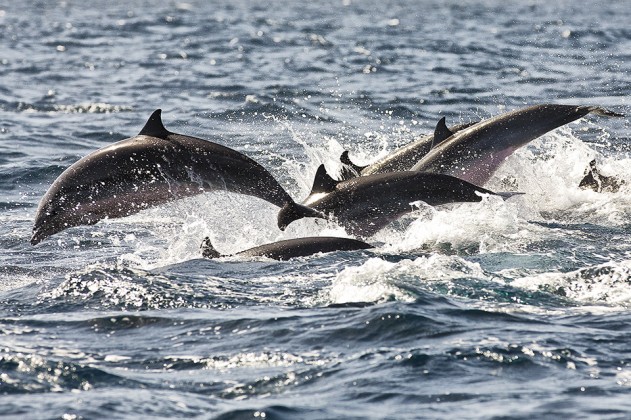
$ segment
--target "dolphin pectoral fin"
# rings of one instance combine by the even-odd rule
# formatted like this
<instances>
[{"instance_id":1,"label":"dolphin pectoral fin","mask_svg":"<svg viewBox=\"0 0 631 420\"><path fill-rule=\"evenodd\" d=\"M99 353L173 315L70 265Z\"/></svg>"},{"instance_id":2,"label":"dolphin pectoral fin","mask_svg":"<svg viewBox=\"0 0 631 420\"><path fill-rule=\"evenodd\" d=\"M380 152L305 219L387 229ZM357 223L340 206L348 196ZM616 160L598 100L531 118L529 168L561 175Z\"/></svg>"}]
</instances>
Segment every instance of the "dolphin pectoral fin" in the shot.
<instances>
[{"instance_id":1,"label":"dolphin pectoral fin","mask_svg":"<svg viewBox=\"0 0 631 420\"><path fill-rule=\"evenodd\" d=\"M625 115L623 114L608 110L604 108L595 106L590 106L589 108L588 106L588 111L597 115L611 117L624 117Z\"/></svg>"},{"instance_id":2,"label":"dolphin pectoral fin","mask_svg":"<svg viewBox=\"0 0 631 420\"><path fill-rule=\"evenodd\" d=\"M143 135L155 137L165 139L170 133L164 126L161 119L161 109L156 109L158 110L154 111L138 135Z\"/></svg>"},{"instance_id":3,"label":"dolphin pectoral fin","mask_svg":"<svg viewBox=\"0 0 631 420\"><path fill-rule=\"evenodd\" d=\"M327 172L324 165L322 163L318 168L315 175L312 189L310 195L321 193L328 193L334 190L340 181L334 180Z\"/></svg>"},{"instance_id":4,"label":"dolphin pectoral fin","mask_svg":"<svg viewBox=\"0 0 631 420\"><path fill-rule=\"evenodd\" d=\"M202 251L202 255L204 258L208 258L210 259L222 257L222 253L221 255L213 246L209 237L205 237L200 246L200 248Z\"/></svg>"},{"instance_id":5,"label":"dolphin pectoral fin","mask_svg":"<svg viewBox=\"0 0 631 420\"><path fill-rule=\"evenodd\" d=\"M44 230L40 227L34 227L30 242L32 246L36 245L42 241L42 240L50 235L49 233L42 231Z\"/></svg>"},{"instance_id":6,"label":"dolphin pectoral fin","mask_svg":"<svg viewBox=\"0 0 631 420\"><path fill-rule=\"evenodd\" d=\"M499 196L504 200L506 200L514 196L523 195L527 194L526 193L520 192L496 192L498 193L494 193Z\"/></svg>"},{"instance_id":7,"label":"dolphin pectoral fin","mask_svg":"<svg viewBox=\"0 0 631 420\"><path fill-rule=\"evenodd\" d=\"M446 125L446 118L444 117L440 119L435 128L433 140L431 148L439 144L445 140L453 135L453 133Z\"/></svg>"},{"instance_id":8,"label":"dolphin pectoral fin","mask_svg":"<svg viewBox=\"0 0 631 420\"><path fill-rule=\"evenodd\" d=\"M279 212L277 218L277 223L280 230L284 230L288 225L294 221L305 217L320 218L326 218L326 216L321 212L306 206L296 203L292 201L284 205Z\"/></svg>"},{"instance_id":9,"label":"dolphin pectoral fin","mask_svg":"<svg viewBox=\"0 0 631 420\"><path fill-rule=\"evenodd\" d=\"M368 167L368 165L362 166L356 164L352 162L349 156L349 151L344 151L340 157L340 161L343 166L341 172L340 170L340 175L342 180L347 180L361 175L362 170Z\"/></svg>"}]
</instances>

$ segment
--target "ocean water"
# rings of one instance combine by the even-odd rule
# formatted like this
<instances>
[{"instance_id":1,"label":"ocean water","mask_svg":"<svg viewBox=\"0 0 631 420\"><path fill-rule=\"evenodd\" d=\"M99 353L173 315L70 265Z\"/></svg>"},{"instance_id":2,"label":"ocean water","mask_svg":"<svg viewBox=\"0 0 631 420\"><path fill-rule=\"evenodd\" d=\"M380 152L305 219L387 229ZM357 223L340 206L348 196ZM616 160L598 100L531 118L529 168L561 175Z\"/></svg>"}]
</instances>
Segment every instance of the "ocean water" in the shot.
<instances>
[{"instance_id":1,"label":"ocean water","mask_svg":"<svg viewBox=\"0 0 631 420\"><path fill-rule=\"evenodd\" d=\"M344 149L359 163L369 163L432 129L443 115L452 125L539 103L597 105L631 115L631 9L626 1L410 1L342 0L318 2L90 1L0 1L0 417L27 419L157 418L286 419L541 418L631 418L631 170L629 118L589 116L545 135L510 156L486 187L525 192L522 196L434 208L424 206L370 238L374 250L322 254L286 262L243 258L200 259L199 244L208 235L223 254L274 241L310 235L347 235L335 222L305 219L280 232L275 223L277 208L257 198L219 192L174 202L125 218L69 229L32 246L29 242L37 203L55 178L69 165L97 148L136 134L154 109L161 108L167 129L221 143L252 157L270 170L297 201L308 194L317 165L323 163L334 174ZM577 188L588 163L595 158L602 173L625 181L618 193L598 193Z\"/></svg>"}]
</instances>

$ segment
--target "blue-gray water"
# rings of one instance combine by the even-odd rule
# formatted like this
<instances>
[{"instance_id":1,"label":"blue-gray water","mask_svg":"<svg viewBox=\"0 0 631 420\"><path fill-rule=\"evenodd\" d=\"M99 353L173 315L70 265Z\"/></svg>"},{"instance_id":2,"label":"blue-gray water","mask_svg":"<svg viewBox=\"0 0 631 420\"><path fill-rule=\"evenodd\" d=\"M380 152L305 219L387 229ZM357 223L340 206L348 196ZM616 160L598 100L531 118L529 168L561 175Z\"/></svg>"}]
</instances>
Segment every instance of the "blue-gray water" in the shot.
<instances>
[{"instance_id":1,"label":"blue-gray water","mask_svg":"<svg viewBox=\"0 0 631 420\"><path fill-rule=\"evenodd\" d=\"M631 169L629 120L590 116L538 139L509 158L487 186L496 190L516 187L524 196L420 211L370 238L376 250L326 254L285 262L231 258L209 261L199 259L199 243L207 234L225 254L280 239L312 235L344 235L333 222L301 220L281 233L275 226L276 207L257 199L225 193L208 194L155 208L130 217L67 230L31 247L29 243L35 208L49 185L66 167L95 149L137 133L153 110L161 107L167 129L212 140L243 152L268 168L297 200L305 196L320 162L335 172L339 154L346 148L359 162L368 162L432 129L442 115L455 124L537 103L595 104L631 114L631 9L627 1L452 1L206 2L202 1L48 2L0 0L0 416L11 418L265 418L269 419L406 418L628 418L631 414ZM587 163L595 157L603 173L627 181L619 193L600 193L577 188Z\"/></svg>"}]
</instances>

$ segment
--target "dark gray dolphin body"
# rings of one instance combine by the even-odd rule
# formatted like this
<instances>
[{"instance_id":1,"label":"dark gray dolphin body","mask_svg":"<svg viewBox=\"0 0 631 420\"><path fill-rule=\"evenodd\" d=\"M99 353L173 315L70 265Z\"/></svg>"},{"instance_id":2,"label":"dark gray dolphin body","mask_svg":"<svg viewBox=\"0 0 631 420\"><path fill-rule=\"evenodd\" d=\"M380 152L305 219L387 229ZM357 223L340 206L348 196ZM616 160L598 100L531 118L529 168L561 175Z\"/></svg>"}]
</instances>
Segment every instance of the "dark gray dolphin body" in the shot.
<instances>
[{"instance_id":1,"label":"dark gray dolphin body","mask_svg":"<svg viewBox=\"0 0 631 420\"><path fill-rule=\"evenodd\" d=\"M625 181L612 176L606 176L601 174L596 165L596 160L591 160L589 166L586 170L584 177L579 184L580 189L590 189L596 192L618 192L621 186L625 184Z\"/></svg>"},{"instance_id":2,"label":"dark gray dolphin body","mask_svg":"<svg viewBox=\"0 0 631 420\"><path fill-rule=\"evenodd\" d=\"M401 147L379 160L367 166L360 166L353 163L348 156L348 150L341 155L340 160L343 165L340 174L340 179L345 180L358 176L363 176L375 174L399 171L408 171L424 156L428 153L431 148L437 145L455 133L476 124L478 122L473 122L456 125L448 128L445 124L445 120L443 117L438 124L433 134L422 136L416 140L406 145Z\"/></svg>"},{"instance_id":3,"label":"dark gray dolphin body","mask_svg":"<svg viewBox=\"0 0 631 420\"><path fill-rule=\"evenodd\" d=\"M397 218L414 210L411 202L422 201L432 206L457 202L478 202L482 199L481 194L499 195L493 192L447 175L404 171L358 177L344 181L335 181L326 172L323 164L316 173L313 190L304 204L334 218L352 234L363 236L370 236ZM279 211L279 223L285 223L284 211Z\"/></svg>"},{"instance_id":4,"label":"dark gray dolphin body","mask_svg":"<svg viewBox=\"0 0 631 420\"><path fill-rule=\"evenodd\" d=\"M255 196L285 209L284 215L296 218L321 216L316 212L296 203L266 169L250 158L230 148L202 139L169 132L163 125L161 119L161 110L156 110L137 136L123 140L98 150L79 160L68 168L57 178L43 197L37 210L31 243L36 244L45 238L72 226L93 224L105 218L116 218L131 215L144 209L177 199L219 189Z\"/></svg>"},{"instance_id":5,"label":"dark gray dolphin body","mask_svg":"<svg viewBox=\"0 0 631 420\"><path fill-rule=\"evenodd\" d=\"M337 251L347 251L373 248L373 246L364 242L355 239L335 237L305 237L294 239L280 241L259 246L243 251L239 252L235 255L247 257L266 257L278 260L287 260L293 258L307 256L319 253L325 253ZM207 236L201 244L202 254L205 258L218 258L224 256L215 249Z\"/></svg>"},{"instance_id":6,"label":"dark gray dolphin body","mask_svg":"<svg viewBox=\"0 0 631 420\"><path fill-rule=\"evenodd\" d=\"M478 185L484 185L505 159L517 149L547 132L592 113L609 116L623 116L599 107L587 106L544 104L527 107L496 116L459 131L430 150L411 170L424 172L448 174Z\"/></svg>"}]
</instances>

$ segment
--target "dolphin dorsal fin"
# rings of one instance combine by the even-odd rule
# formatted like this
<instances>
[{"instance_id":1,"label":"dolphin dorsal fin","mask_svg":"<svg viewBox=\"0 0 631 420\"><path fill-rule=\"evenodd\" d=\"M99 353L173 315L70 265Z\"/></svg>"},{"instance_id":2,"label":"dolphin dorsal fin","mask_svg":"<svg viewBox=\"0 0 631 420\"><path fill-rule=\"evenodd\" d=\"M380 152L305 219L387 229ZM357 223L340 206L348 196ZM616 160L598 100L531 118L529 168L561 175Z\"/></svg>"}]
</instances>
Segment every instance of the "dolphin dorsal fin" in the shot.
<instances>
[{"instance_id":1,"label":"dolphin dorsal fin","mask_svg":"<svg viewBox=\"0 0 631 420\"><path fill-rule=\"evenodd\" d=\"M345 151L340 155L340 160L342 164L350 166L351 168L359 173L362 173L360 172L368 166L362 166L358 165L351 161L350 157L349 156L349 151Z\"/></svg>"},{"instance_id":2,"label":"dolphin dorsal fin","mask_svg":"<svg viewBox=\"0 0 631 420\"><path fill-rule=\"evenodd\" d=\"M314 180L313 186L310 195L321 193L327 193L331 192L335 189L339 182L333 179L327 172L324 165L322 163L318 168L315 175Z\"/></svg>"},{"instance_id":3,"label":"dolphin dorsal fin","mask_svg":"<svg viewBox=\"0 0 631 420\"><path fill-rule=\"evenodd\" d=\"M446 125L446 118L444 117L439 120L436 126L434 133L434 138L432 143L432 147L439 144L445 140L453 135L453 133Z\"/></svg>"},{"instance_id":4,"label":"dolphin dorsal fin","mask_svg":"<svg viewBox=\"0 0 631 420\"><path fill-rule=\"evenodd\" d=\"M205 258L209 258L209 259L222 257L222 256L213 246L209 237L205 237L200 247L202 252L202 256Z\"/></svg>"},{"instance_id":5,"label":"dolphin dorsal fin","mask_svg":"<svg viewBox=\"0 0 631 420\"><path fill-rule=\"evenodd\" d=\"M161 119L161 109L156 109L158 110L154 111L138 135L145 135L165 139L170 133L164 126Z\"/></svg>"},{"instance_id":6,"label":"dolphin dorsal fin","mask_svg":"<svg viewBox=\"0 0 631 420\"><path fill-rule=\"evenodd\" d=\"M340 159L341 163L347 165L354 166L353 162L350 159L348 150L346 150L341 154Z\"/></svg>"},{"instance_id":7,"label":"dolphin dorsal fin","mask_svg":"<svg viewBox=\"0 0 631 420\"><path fill-rule=\"evenodd\" d=\"M366 166L361 166L354 163L350 160L349 153L348 151L344 151L340 157L340 161L342 164L342 168L340 171L340 176L341 180L347 180L361 175L362 170L368 167Z\"/></svg>"}]
</instances>

